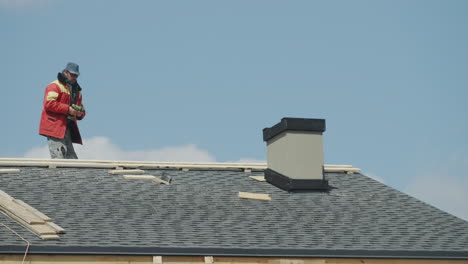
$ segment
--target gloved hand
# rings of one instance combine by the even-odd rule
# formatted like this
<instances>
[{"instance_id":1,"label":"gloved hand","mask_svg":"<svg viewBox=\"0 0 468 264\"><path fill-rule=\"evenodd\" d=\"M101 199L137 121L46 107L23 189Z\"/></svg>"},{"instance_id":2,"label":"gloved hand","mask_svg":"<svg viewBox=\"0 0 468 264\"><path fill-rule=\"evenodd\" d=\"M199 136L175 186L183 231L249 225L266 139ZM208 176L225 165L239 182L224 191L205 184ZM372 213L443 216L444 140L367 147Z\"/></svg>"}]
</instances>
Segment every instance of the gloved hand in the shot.
<instances>
[{"instance_id":1,"label":"gloved hand","mask_svg":"<svg viewBox=\"0 0 468 264\"><path fill-rule=\"evenodd\" d=\"M78 117L81 117L83 115L84 111L84 109L82 105L79 106L75 104L69 107L68 115L69 113L68 119L75 120L77 116Z\"/></svg>"}]
</instances>

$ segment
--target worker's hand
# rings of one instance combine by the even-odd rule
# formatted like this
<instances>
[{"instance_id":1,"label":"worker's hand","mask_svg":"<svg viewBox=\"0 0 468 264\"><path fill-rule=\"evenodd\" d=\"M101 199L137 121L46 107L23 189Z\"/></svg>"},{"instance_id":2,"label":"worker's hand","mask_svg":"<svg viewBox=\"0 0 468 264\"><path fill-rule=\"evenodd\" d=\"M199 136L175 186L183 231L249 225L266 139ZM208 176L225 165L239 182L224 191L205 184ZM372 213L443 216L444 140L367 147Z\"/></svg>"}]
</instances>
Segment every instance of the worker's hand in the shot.
<instances>
[{"instance_id":1,"label":"worker's hand","mask_svg":"<svg viewBox=\"0 0 468 264\"><path fill-rule=\"evenodd\" d=\"M68 113L73 116L81 116L82 114L83 113L75 110L70 106L68 110ZM81 113L80 114L80 115L77 114Z\"/></svg>"}]
</instances>

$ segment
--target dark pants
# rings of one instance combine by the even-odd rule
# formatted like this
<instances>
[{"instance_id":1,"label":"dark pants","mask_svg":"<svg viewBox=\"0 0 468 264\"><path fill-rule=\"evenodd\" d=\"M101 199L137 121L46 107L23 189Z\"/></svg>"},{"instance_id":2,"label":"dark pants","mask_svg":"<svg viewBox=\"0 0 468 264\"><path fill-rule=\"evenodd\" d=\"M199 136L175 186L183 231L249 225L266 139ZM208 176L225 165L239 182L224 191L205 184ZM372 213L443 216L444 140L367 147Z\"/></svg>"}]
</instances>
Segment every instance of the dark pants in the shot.
<instances>
[{"instance_id":1,"label":"dark pants","mask_svg":"<svg viewBox=\"0 0 468 264\"><path fill-rule=\"evenodd\" d=\"M67 126L66 134L65 132L65 136L63 139L51 137L47 137L50 154L52 159L78 159L78 158L76 154L71 140L70 129L69 130Z\"/></svg>"}]
</instances>

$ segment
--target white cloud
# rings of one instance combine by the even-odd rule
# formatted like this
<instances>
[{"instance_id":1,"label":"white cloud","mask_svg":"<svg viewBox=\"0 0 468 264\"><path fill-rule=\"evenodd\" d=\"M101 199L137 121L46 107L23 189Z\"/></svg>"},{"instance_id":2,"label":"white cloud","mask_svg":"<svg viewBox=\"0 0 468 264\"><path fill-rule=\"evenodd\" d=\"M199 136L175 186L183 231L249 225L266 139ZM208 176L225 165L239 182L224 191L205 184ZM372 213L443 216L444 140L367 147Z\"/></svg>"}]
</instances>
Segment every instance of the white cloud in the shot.
<instances>
[{"instance_id":1,"label":"white cloud","mask_svg":"<svg viewBox=\"0 0 468 264\"><path fill-rule=\"evenodd\" d=\"M465 168L468 163L468 156L466 156L456 153L448 157L447 161L432 162L431 167L426 169L417 176L411 179L404 191L409 194L423 201L454 215L468 221L468 174Z\"/></svg>"},{"instance_id":2,"label":"white cloud","mask_svg":"<svg viewBox=\"0 0 468 264\"><path fill-rule=\"evenodd\" d=\"M242 158L237 161L234 162L237 163L265 163L266 165L267 161L265 160L261 160L249 158Z\"/></svg>"},{"instance_id":3,"label":"white cloud","mask_svg":"<svg viewBox=\"0 0 468 264\"><path fill-rule=\"evenodd\" d=\"M441 175L437 176L433 175L429 175L425 177L418 177L412 180L405 190L405 192L423 201L447 212L468 221L468 181L467 177L463 178L453 177L455 176Z\"/></svg>"},{"instance_id":4,"label":"white cloud","mask_svg":"<svg viewBox=\"0 0 468 264\"><path fill-rule=\"evenodd\" d=\"M28 8L38 6L43 6L51 3L54 0L0 0L0 8Z\"/></svg>"},{"instance_id":5,"label":"white cloud","mask_svg":"<svg viewBox=\"0 0 468 264\"><path fill-rule=\"evenodd\" d=\"M130 160L145 161L178 162L215 162L215 158L211 154L204 150L198 148L192 144L183 146L167 147L159 149L153 149L130 151L123 150L118 146L114 144L106 137L94 137L92 138L83 140L84 145L74 145L76 153L80 159L103 160ZM24 155L25 158L50 158L50 157L47 145L45 146L37 147L27 151Z\"/></svg>"},{"instance_id":6,"label":"white cloud","mask_svg":"<svg viewBox=\"0 0 468 264\"><path fill-rule=\"evenodd\" d=\"M424 202L465 220L468 221L468 174L465 169L468 162L468 157L466 154L455 153L448 155L445 160L425 160L423 164L416 165L420 168L417 175L408 175L405 177L406 181L406 185L401 191L406 193ZM365 172L363 174L382 183L386 184L384 178L373 173Z\"/></svg>"}]
</instances>

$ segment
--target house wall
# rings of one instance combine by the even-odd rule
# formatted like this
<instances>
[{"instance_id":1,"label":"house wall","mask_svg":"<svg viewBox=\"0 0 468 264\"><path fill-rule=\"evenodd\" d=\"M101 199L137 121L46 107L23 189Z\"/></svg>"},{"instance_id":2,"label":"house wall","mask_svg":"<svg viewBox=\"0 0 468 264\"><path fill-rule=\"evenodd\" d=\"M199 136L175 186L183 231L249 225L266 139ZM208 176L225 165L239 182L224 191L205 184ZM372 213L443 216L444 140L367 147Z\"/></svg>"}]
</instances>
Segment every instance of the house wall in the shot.
<instances>
[{"instance_id":1,"label":"house wall","mask_svg":"<svg viewBox=\"0 0 468 264\"><path fill-rule=\"evenodd\" d=\"M220 264L468 264L468 260L426 260L404 259L340 259L294 258L265 258L259 257L255 258L251 257L192 257L170 256L157 257L147 256L98 256L76 255L28 255L24 263L27 264L81 264L163 264ZM0 255L0 264L21 264L23 259L23 255Z\"/></svg>"}]
</instances>

